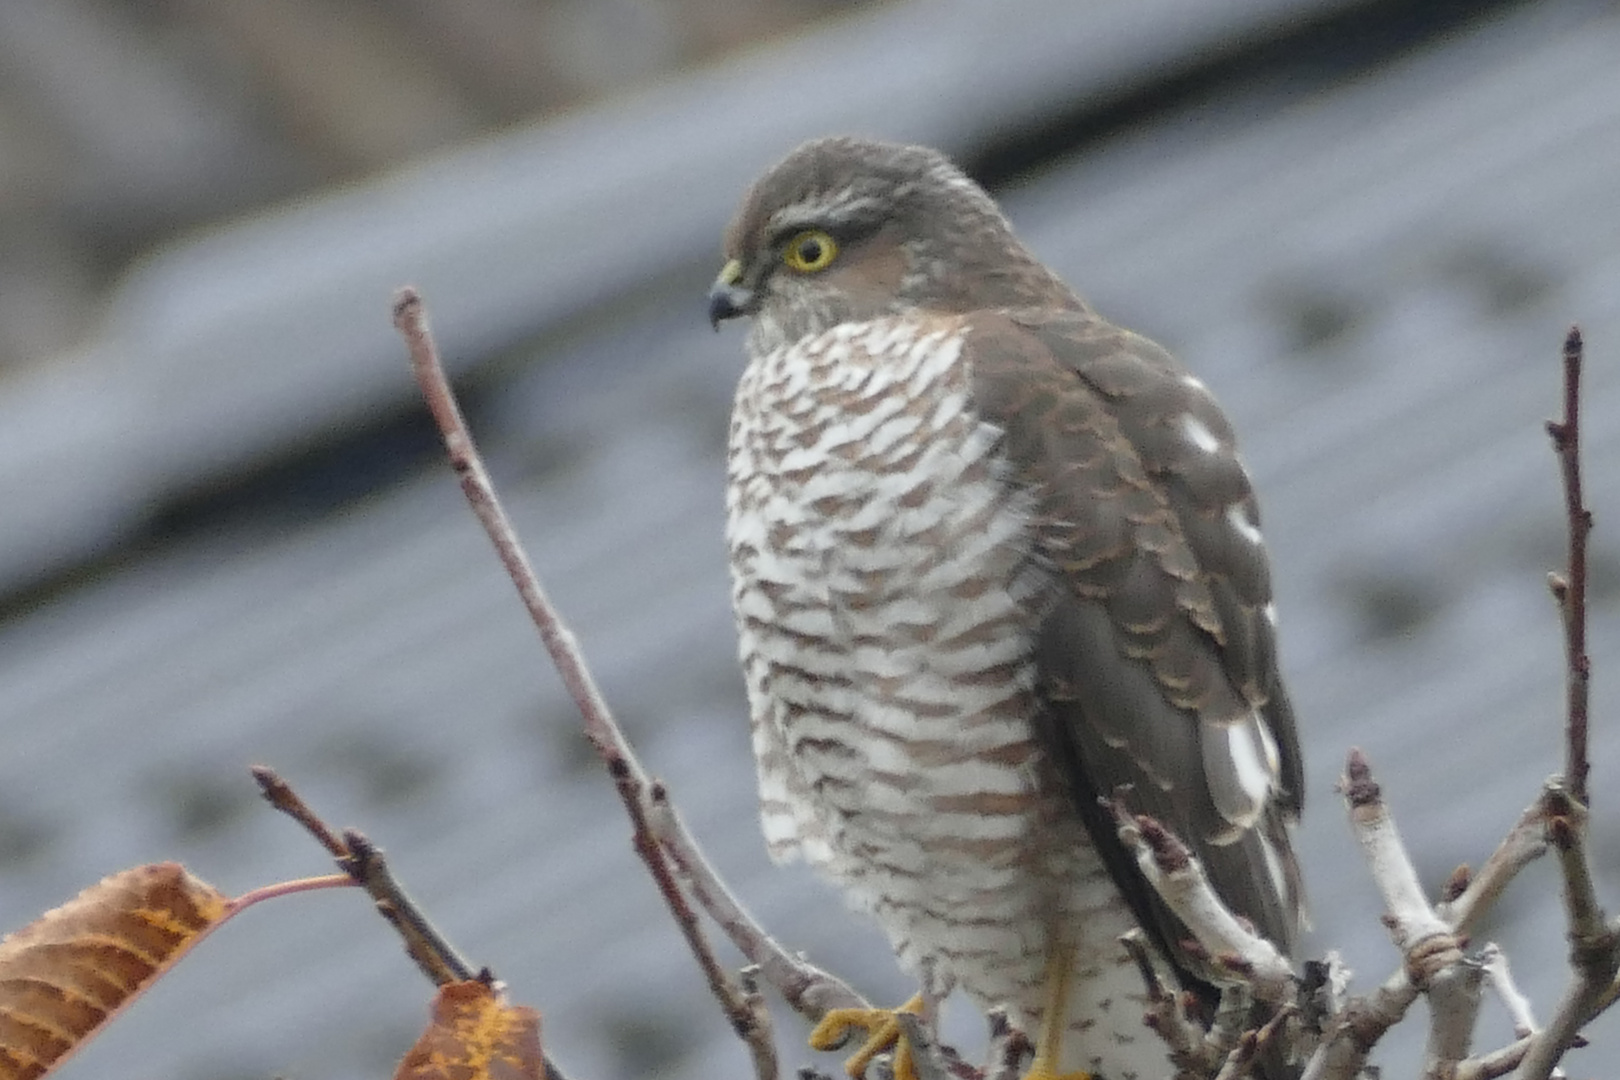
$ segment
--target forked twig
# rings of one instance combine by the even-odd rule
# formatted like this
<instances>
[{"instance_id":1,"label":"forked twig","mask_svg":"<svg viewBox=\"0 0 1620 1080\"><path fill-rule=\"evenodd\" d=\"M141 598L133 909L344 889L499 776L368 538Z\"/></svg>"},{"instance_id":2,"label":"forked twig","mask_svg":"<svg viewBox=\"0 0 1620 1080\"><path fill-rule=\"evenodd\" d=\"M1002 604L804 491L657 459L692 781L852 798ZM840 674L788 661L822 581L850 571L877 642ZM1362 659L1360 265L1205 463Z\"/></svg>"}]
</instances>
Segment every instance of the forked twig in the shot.
<instances>
[{"instance_id":1,"label":"forked twig","mask_svg":"<svg viewBox=\"0 0 1620 1080\"><path fill-rule=\"evenodd\" d=\"M1612 990L1620 970L1620 925L1609 921L1598 902L1585 843L1587 826L1585 806L1574 800L1573 795L1556 779L1548 782L1545 792L1547 835L1560 864L1571 948L1572 979L1545 1028L1531 1037L1519 1073L1521 1080L1547 1080L1565 1051L1578 1044L1580 1030L1612 1001Z\"/></svg>"},{"instance_id":2,"label":"forked twig","mask_svg":"<svg viewBox=\"0 0 1620 1080\"><path fill-rule=\"evenodd\" d=\"M356 830L345 830L341 836L329 827L279 774L267 766L253 766L251 771L267 803L300 824L328 851L351 880L370 895L378 911L402 937L408 955L436 986L475 978L493 985L497 979L488 967L474 971L406 893L394 877L381 850ZM549 1055L541 1053L545 1080L568 1080Z\"/></svg>"},{"instance_id":3,"label":"forked twig","mask_svg":"<svg viewBox=\"0 0 1620 1080\"><path fill-rule=\"evenodd\" d=\"M1545 1028L1531 1036L1518 1074L1524 1080L1546 1080L1566 1050L1577 1043L1580 1029L1611 1002L1620 961L1620 926L1608 920L1597 900L1585 843L1588 825L1587 754L1590 660L1586 651L1587 543L1593 519L1584 503L1580 457L1580 390L1584 348L1579 328L1572 327L1563 346L1563 418L1546 424L1560 465L1566 505L1569 565L1563 574L1550 575L1549 582L1560 609L1566 642L1566 759L1564 776L1548 782L1543 794L1545 835L1558 855L1571 947L1572 980Z\"/></svg>"},{"instance_id":4,"label":"forked twig","mask_svg":"<svg viewBox=\"0 0 1620 1080\"><path fill-rule=\"evenodd\" d=\"M340 868L371 896L379 912L402 937L408 955L435 985L470 980L479 974L456 951L393 877L382 851L355 830L347 830L339 837L271 767L254 766L251 771L269 805L297 821L332 855Z\"/></svg>"}]
</instances>

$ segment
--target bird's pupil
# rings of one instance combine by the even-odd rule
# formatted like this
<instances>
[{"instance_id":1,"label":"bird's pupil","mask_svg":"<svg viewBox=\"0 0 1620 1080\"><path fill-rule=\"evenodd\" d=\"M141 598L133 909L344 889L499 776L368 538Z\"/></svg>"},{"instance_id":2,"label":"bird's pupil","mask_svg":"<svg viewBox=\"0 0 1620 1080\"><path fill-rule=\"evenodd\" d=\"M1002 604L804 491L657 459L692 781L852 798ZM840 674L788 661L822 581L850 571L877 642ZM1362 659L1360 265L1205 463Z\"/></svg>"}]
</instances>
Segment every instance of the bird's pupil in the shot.
<instances>
[{"instance_id":1,"label":"bird's pupil","mask_svg":"<svg viewBox=\"0 0 1620 1080\"><path fill-rule=\"evenodd\" d=\"M822 250L820 242L814 239L807 239L801 243L799 250L799 257L803 262L812 264L820 260Z\"/></svg>"}]
</instances>

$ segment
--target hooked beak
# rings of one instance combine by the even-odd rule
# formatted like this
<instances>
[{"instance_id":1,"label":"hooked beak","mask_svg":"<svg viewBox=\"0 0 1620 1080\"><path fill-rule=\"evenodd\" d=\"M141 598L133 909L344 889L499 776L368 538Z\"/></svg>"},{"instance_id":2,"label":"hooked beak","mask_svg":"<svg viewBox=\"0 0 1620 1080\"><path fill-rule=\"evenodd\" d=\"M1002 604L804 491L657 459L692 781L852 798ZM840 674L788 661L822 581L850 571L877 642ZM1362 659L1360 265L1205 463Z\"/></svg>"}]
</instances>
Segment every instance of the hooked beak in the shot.
<instances>
[{"instance_id":1,"label":"hooked beak","mask_svg":"<svg viewBox=\"0 0 1620 1080\"><path fill-rule=\"evenodd\" d=\"M717 331L721 322L732 318L751 313L755 300L755 292L739 284L743 275L743 268L740 260L732 259L725 264L708 293L708 313L711 326Z\"/></svg>"}]
</instances>

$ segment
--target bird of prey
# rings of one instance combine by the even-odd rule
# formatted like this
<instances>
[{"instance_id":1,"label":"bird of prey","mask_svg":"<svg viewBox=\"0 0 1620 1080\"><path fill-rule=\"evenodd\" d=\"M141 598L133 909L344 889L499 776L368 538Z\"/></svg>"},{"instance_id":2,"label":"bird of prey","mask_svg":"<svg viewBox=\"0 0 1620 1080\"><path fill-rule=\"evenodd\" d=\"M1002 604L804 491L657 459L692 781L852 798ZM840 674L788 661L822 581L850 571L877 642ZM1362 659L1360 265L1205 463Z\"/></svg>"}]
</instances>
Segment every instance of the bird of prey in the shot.
<instances>
[{"instance_id":1,"label":"bird of prey","mask_svg":"<svg viewBox=\"0 0 1620 1080\"><path fill-rule=\"evenodd\" d=\"M1121 795L1132 811L1156 818L1190 844L1225 903L1289 954L1301 922L1299 881L1288 833L1302 802L1302 767L1294 720L1278 671L1271 587L1255 499L1228 422L1207 387L1149 339L1105 321L1019 241L990 196L942 154L922 147L840 137L806 143L753 184L724 235L724 265L708 296L711 322L748 316L747 358L730 419L726 532L766 842L776 859L804 858L876 919L922 990L906 1007L927 1016L955 988L1038 1040L1030 1077L1077 1074L1123 1080L1164 1076L1168 1051L1143 1022L1144 982L1118 937L1142 926L1168 973L1204 995L1216 978L1128 856L1100 799ZM830 1017L811 1038L819 1046L856 1024L875 1035L852 1069L895 1038L892 1012Z\"/></svg>"}]
</instances>

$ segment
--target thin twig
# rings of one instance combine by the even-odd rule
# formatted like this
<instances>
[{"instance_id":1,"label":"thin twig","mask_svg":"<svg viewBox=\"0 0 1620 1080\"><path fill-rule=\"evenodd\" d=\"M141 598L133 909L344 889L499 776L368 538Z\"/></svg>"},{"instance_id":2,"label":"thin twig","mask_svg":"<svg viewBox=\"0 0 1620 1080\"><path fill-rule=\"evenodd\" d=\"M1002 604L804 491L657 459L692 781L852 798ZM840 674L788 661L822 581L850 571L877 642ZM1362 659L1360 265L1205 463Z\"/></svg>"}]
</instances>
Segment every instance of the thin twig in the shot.
<instances>
[{"instance_id":1,"label":"thin twig","mask_svg":"<svg viewBox=\"0 0 1620 1080\"><path fill-rule=\"evenodd\" d=\"M342 860L349 858L349 850L332 830L273 769L267 766L251 766L250 771L261 790L261 795L275 809L291 817L309 832L335 859Z\"/></svg>"},{"instance_id":2,"label":"thin twig","mask_svg":"<svg viewBox=\"0 0 1620 1080\"><path fill-rule=\"evenodd\" d=\"M775 986L789 1005L812 1022L818 1022L833 1008L871 1008L870 1003L843 981L786 950L750 916L711 865L671 802L663 782L654 781L649 792L648 825L669 855L687 888L743 955Z\"/></svg>"},{"instance_id":3,"label":"thin twig","mask_svg":"<svg viewBox=\"0 0 1620 1080\"><path fill-rule=\"evenodd\" d=\"M383 852L357 830L348 829L341 835L351 855L338 861L372 896L379 911L405 940L407 951L437 985L468 980L480 975L455 950L406 893L392 873Z\"/></svg>"},{"instance_id":4,"label":"thin twig","mask_svg":"<svg viewBox=\"0 0 1620 1080\"><path fill-rule=\"evenodd\" d=\"M1469 934L1509 884L1526 865L1543 855L1548 847L1546 836L1544 802L1539 796L1521 815L1478 872L1472 874L1460 894L1453 899L1438 906L1437 911L1458 935Z\"/></svg>"},{"instance_id":5,"label":"thin twig","mask_svg":"<svg viewBox=\"0 0 1620 1080\"><path fill-rule=\"evenodd\" d=\"M1252 1074L1267 1049L1278 1036L1284 1025L1296 1015L1297 1009L1292 1005L1284 1005L1261 1027L1253 1031L1244 1032L1237 1045L1231 1050L1214 1080L1239 1080Z\"/></svg>"},{"instance_id":6,"label":"thin twig","mask_svg":"<svg viewBox=\"0 0 1620 1080\"><path fill-rule=\"evenodd\" d=\"M1219 1064L1219 1056L1204 1053L1204 1033L1202 1026L1189 1019L1182 1008L1179 995L1166 986L1155 963L1144 932L1141 928L1134 928L1117 939L1134 961L1147 992L1144 1022L1167 1045L1170 1063L1177 1067L1177 1079L1206 1077Z\"/></svg>"},{"instance_id":7,"label":"thin twig","mask_svg":"<svg viewBox=\"0 0 1620 1080\"><path fill-rule=\"evenodd\" d=\"M371 897L378 911L400 934L408 955L435 985L478 978L492 984L497 980L487 967L475 972L436 928L395 879L381 850L355 830L345 830L341 836L316 814L284 779L268 766L252 766L251 771L266 802L304 827L334 858L345 874ZM548 1055L541 1056L546 1080L569 1080Z\"/></svg>"},{"instance_id":8,"label":"thin twig","mask_svg":"<svg viewBox=\"0 0 1620 1080\"><path fill-rule=\"evenodd\" d=\"M1550 575L1549 582L1561 611L1566 649L1565 777L1552 782L1522 815L1477 875L1454 874L1443 903L1427 914L1443 924L1454 946L1480 921L1514 876L1551 846L1559 852L1575 975L1549 1026L1502 1049L1456 1062L1448 1074L1459 1080L1487 1080L1520 1068L1519 1080L1547 1080L1564 1051L1579 1043L1579 1028L1620 998L1620 925L1607 923L1595 896L1585 846L1588 758L1587 754L1590 663L1586 650L1587 541L1593 518L1584 504L1579 457L1580 389L1583 346L1578 328L1572 328L1564 342L1563 418L1546 424L1561 466L1569 539L1569 565L1563 574ZM1404 947L1403 966L1373 995L1352 1000L1308 1061L1303 1080L1349 1080L1358 1074L1372 1045L1403 1015L1416 996L1424 974L1411 963L1411 952ZM1403 907L1422 925L1428 924L1414 876L1397 839L1389 847L1394 874L1373 869L1390 909L1397 941L1413 935L1413 919L1401 916ZM1516 1006L1504 963L1494 978L1520 1029L1535 1027L1526 1001ZM1368 805L1379 801L1368 772L1361 793ZM1424 966L1431 980L1439 970L1430 959Z\"/></svg>"},{"instance_id":9,"label":"thin twig","mask_svg":"<svg viewBox=\"0 0 1620 1080\"><path fill-rule=\"evenodd\" d=\"M380 850L352 829L338 836L271 767L255 766L251 770L264 798L275 808L299 823L333 856L339 867L370 895L377 908L403 938L408 955L435 985L471 979L476 972L436 929L395 880Z\"/></svg>"},{"instance_id":10,"label":"thin twig","mask_svg":"<svg viewBox=\"0 0 1620 1080\"><path fill-rule=\"evenodd\" d=\"M776 1077L779 1073L779 1063L777 1057L772 1018L759 986L759 969L751 964L737 973L745 1004L751 1013L753 1030L757 1033L755 1037L744 1040L753 1058L756 1077Z\"/></svg>"},{"instance_id":11,"label":"thin twig","mask_svg":"<svg viewBox=\"0 0 1620 1080\"><path fill-rule=\"evenodd\" d=\"M1588 810L1557 779L1547 782L1545 793L1547 837L1556 854L1562 875L1570 936L1576 942L1597 937L1603 932L1605 916L1598 900L1586 849Z\"/></svg>"},{"instance_id":12,"label":"thin twig","mask_svg":"<svg viewBox=\"0 0 1620 1080\"><path fill-rule=\"evenodd\" d=\"M744 992L720 964L679 882L671 860L649 826L647 794L652 783L613 717L588 668L575 639L548 598L492 483L443 369L420 296L407 287L396 296L393 322L409 347L414 374L446 446L447 455L469 505L484 528L526 608L564 684L581 712L585 734L608 768L633 829L633 846L641 857L731 1026L746 1043L756 1068L775 1067L775 1050L757 1045L764 1037ZM770 1080L775 1074L760 1074L760 1080Z\"/></svg>"},{"instance_id":13,"label":"thin twig","mask_svg":"<svg viewBox=\"0 0 1620 1080\"><path fill-rule=\"evenodd\" d=\"M1507 1010L1513 1022L1516 1038L1523 1038L1534 1034L1539 1030L1530 1001L1518 988L1513 978L1506 955L1495 942L1489 942L1481 949L1478 959L1492 988Z\"/></svg>"},{"instance_id":14,"label":"thin twig","mask_svg":"<svg viewBox=\"0 0 1620 1080\"><path fill-rule=\"evenodd\" d=\"M1563 346L1563 419L1546 423L1560 464L1568 524L1568 576L1550 575L1549 583L1560 606L1566 641L1566 761L1564 775L1573 798L1584 806L1588 801L1588 717L1590 661L1587 651L1587 542L1593 518L1584 503L1580 459L1580 385L1584 351L1579 327L1571 327Z\"/></svg>"},{"instance_id":15,"label":"thin twig","mask_svg":"<svg viewBox=\"0 0 1620 1080\"><path fill-rule=\"evenodd\" d=\"M1580 385L1584 346L1577 326L1568 333L1563 347L1564 418L1547 424L1561 468L1568 526L1568 567L1564 575L1550 575L1549 582L1561 609L1566 645L1566 775L1548 782L1543 794L1545 835L1556 852L1560 866L1571 950L1572 980L1545 1028L1531 1036L1518 1074L1524 1080L1546 1080L1586 1023L1612 1001L1616 975L1620 968L1620 927L1610 924L1598 903L1586 848L1589 761L1587 755L1590 660L1586 650L1587 541L1593 521L1584 503L1580 463Z\"/></svg>"}]
</instances>

